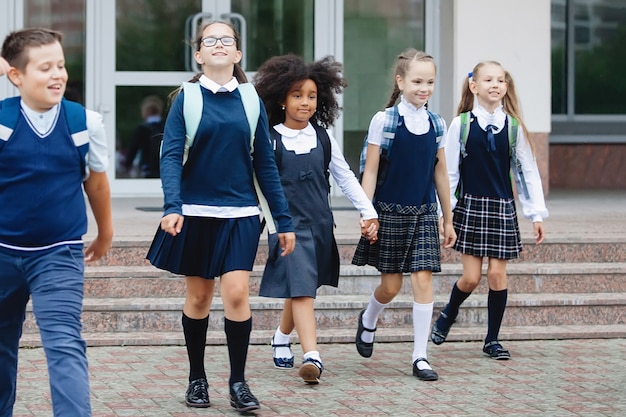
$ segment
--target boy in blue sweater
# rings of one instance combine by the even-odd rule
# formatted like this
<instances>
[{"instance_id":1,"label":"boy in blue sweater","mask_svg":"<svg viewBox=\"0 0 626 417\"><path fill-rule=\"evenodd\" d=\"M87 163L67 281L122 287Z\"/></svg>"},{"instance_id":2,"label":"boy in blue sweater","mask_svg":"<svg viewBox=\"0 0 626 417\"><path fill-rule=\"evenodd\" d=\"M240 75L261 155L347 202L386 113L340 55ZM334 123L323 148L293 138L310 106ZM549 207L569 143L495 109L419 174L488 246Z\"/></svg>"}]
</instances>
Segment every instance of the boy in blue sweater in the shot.
<instances>
[{"instance_id":1,"label":"boy in blue sweater","mask_svg":"<svg viewBox=\"0 0 626 417\"><path fill-rule=\"evenodd\" d=\"M107 166L106 139L101 116L63 98L68 80L60 33L43 28L30 28L9 33L3 42L0 61L0 76L5 75L19 90L21 96L0 100L0 312L0 417L12 417L16 393L18 351L27 302L30 297L48 363L54 416L91 417L86 345L81 335L81 317L84 281L84 262L99 260L111 246L113 232L109 187L106 171ZM97 236L84 253L82 237L87 230L86 206L83 191L87 194L98 228Z\"/></svg>"}]
</instances>

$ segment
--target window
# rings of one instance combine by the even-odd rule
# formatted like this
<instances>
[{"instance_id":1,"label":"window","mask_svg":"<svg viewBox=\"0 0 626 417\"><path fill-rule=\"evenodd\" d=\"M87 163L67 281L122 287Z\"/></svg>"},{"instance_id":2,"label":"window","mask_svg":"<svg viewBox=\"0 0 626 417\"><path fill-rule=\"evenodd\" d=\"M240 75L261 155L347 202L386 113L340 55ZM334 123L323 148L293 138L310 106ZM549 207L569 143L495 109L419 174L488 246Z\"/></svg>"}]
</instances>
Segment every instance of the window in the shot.
<instances>
[{"instance_id":1,"label":"window","mask_svg":"<svg viewBox=\"0 0 626 417\"><path fill-rule=\"evenodd\" d=\"M623 69L626 64L626 57L621 46L626 42L626 3L607 0L552 0L552 72L553 90L552 108L553 114L576 115L592 115L626 114L626 101L622 99L626 91L626 79L623 75Z\"/></svg>"}]
</instances>

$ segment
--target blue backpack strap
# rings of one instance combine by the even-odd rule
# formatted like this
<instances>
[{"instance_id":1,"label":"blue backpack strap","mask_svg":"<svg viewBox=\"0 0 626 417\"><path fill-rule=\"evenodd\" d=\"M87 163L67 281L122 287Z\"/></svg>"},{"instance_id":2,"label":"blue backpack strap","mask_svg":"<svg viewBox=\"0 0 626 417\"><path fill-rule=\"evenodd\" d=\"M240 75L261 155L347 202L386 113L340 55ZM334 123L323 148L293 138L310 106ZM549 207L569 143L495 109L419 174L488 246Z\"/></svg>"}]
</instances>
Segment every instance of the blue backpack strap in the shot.
<instances>
[{"instance_id":1,"label":"blue backpack strap","mask_svg":"<svg viewBox=\"0 0 626 417\"><path fill-rule=\"evenodd\" d=\"M9 140L17 123L20 113L20 96L16 97L10 97L0 102L0 149Z\"/></svg>"},{"instance_id":2,"label":"blue backpack strap","mask_svg":"<svg viewBox=\"0 0 626 417\"><path fill-rule=\"evenodd\" d=\"M385 116L382 135L382 140L380 150L381 155L388 156L390 152L391 148L399 122L399 112L397 106L393 106L385 109ZM363 143L359 164L359 170L361 178L365 167L368 143L366 133Z\"/></svg>"},{"instance_id":3,"label":"blue backpack strap","mask_svg":"<svg viewBox=\"0 0 626 417\"><path fill-rule=\"evenodd\" d=\"M258 94L252 83L243 83L238 86L241 95L242 101L250 129L251 139L251 153L254 147L254 138L260 113L260 103Z\"/></svg>"},{"instance_id":4,"label":"blue backpack strap","mask_svg":"<svg viewBox=\"0 0 626 417\"><path fill-rule=\"evenodd\" d=\"M434 129L436 134L436 140L438 144L441 140L444 134L444 128L445 124L444 120L439 114L431 112L432 111L427 110L429 117L433 124Z\"/></svg>"},{"instance_id":5,"label":"blue backpack strap","mask_svg":"<svg viewBox=\"0 0 626 417\"><path fill-rule=\"evenodd\" d=\"M87 125L86 110L81 104L64 99L62 99L61 104L63 108L72 139L76 147L79 154L83 176L86 179L89 173L87 162L87 157L89 149L89 135Z\"/></svg>"}]
</instances>

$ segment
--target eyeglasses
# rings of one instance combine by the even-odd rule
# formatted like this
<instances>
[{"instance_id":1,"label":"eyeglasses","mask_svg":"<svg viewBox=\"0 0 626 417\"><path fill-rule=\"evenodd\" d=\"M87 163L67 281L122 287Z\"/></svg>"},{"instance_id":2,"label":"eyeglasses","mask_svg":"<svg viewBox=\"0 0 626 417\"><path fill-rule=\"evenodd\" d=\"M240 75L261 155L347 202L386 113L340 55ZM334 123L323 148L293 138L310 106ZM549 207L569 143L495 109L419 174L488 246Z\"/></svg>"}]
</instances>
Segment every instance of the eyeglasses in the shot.
<instances>
[{"instance_id":1,"label":"eyeglasses","mask_svg":"<svg viewBox=\"0 0 626 417\"><path fill-rule=\"evenodd\" d=\"M221 41L222 45L228 47L228 46L232 46L234 45L236 41L234 37L225 36L225 37L218 38L212 37L208 37L201 39L201 43L205 46L207 47L211 47L216 45L217 41Z\"/></svg>"}]
</instances>

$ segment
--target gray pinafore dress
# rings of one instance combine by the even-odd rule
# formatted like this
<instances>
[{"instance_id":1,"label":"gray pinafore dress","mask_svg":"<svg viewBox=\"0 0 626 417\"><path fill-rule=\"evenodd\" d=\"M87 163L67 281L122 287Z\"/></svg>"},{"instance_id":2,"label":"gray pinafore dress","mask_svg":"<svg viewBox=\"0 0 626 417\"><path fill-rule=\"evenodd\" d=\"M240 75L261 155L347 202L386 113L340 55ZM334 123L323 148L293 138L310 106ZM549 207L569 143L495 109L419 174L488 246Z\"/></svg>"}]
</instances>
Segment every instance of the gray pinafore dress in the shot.
<instances>
[{"instance_id":1,"label":"gray pinafore dress","mask_svg":"<svg viewBox=\"0 0 626 417\"><path fill-rule=\"evenodd\" d=\"M292 217L296 236L296 244L294 252L282 258L277 234L268 235L269 253L259 292L261 296L278 298L311 297L315 298L317 288L322 285L338 286L339 272L339 255L333 232L334 223L332 212L329 205L329 187L327 181L323 147L318 136L316 147L307 154L297 154L284 148L282 141L278 140L276 145L282 147L279 168L281 181Z\"/></svg>"}]
</instances>

